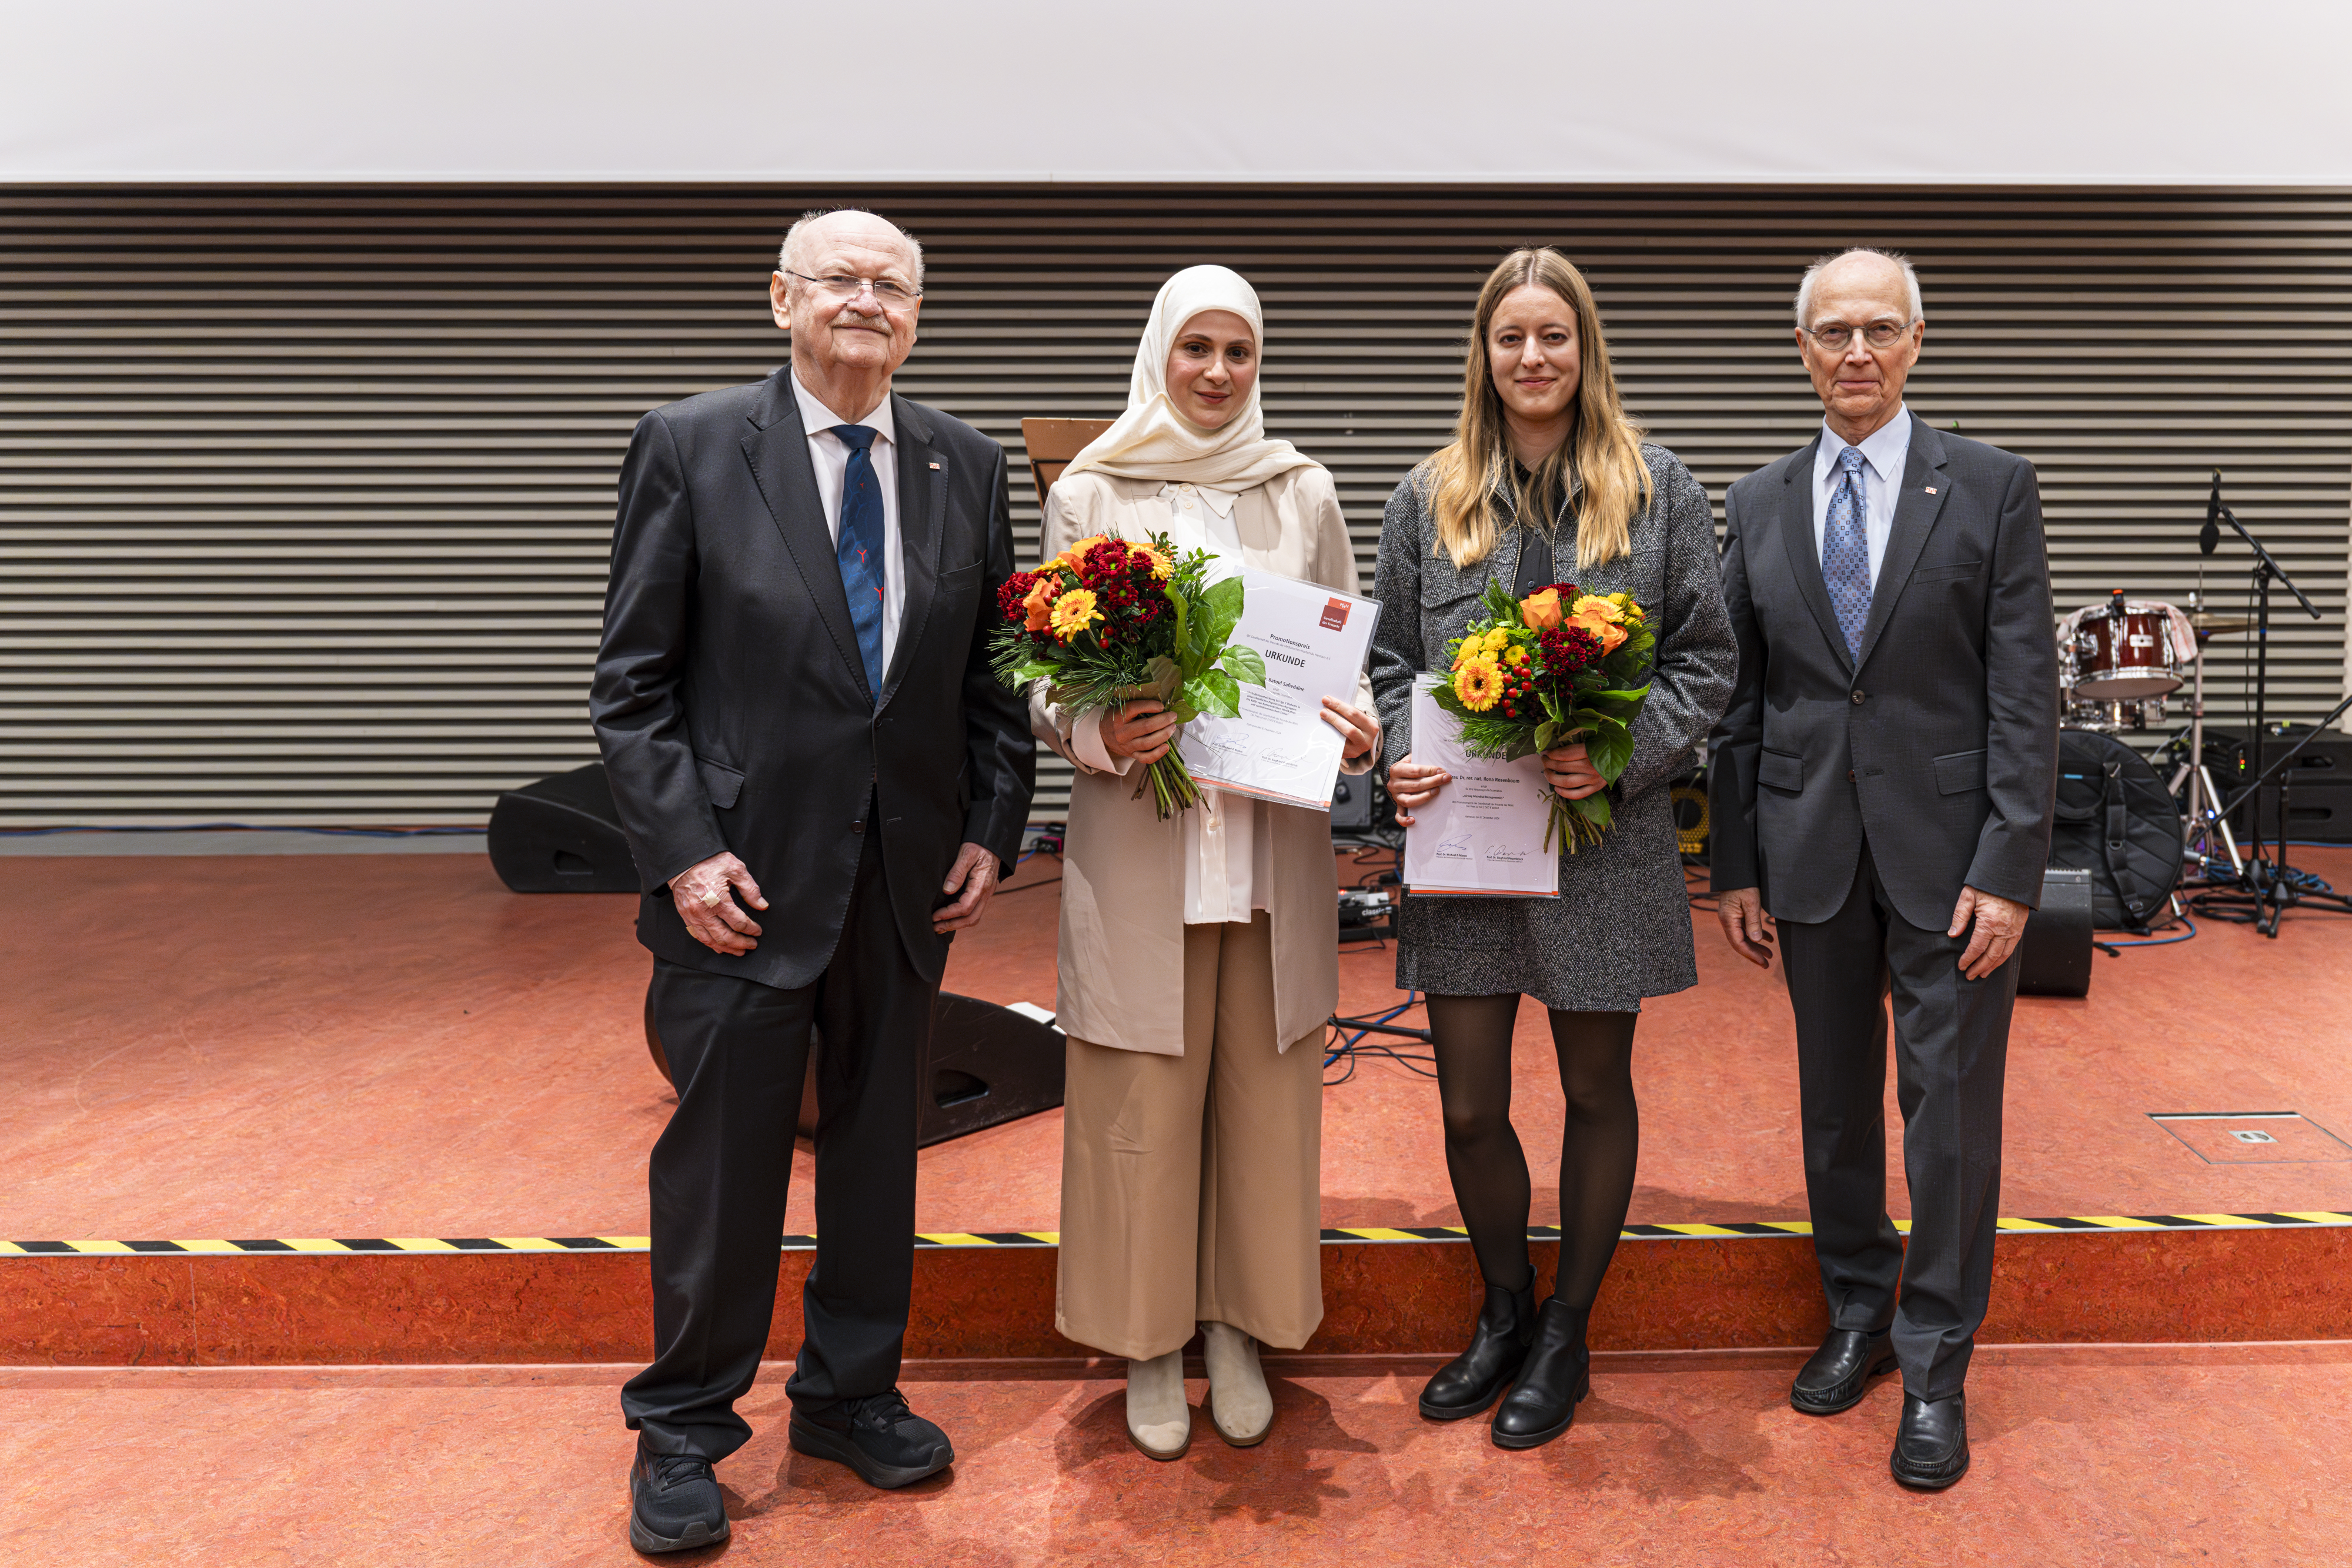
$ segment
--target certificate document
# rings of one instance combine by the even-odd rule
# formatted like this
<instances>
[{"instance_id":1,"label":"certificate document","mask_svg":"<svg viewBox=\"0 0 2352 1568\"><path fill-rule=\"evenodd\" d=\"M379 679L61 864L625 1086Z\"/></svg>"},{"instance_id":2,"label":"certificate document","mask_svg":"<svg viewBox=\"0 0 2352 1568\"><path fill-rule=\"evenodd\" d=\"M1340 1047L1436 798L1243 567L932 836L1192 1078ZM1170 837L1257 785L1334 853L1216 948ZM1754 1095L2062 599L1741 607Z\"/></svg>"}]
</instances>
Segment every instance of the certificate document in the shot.
<instances>
[{"instance_id":1,"label":"certificate document","mask_svg":"<svg viewBox=\"0 0 2352 1568\"><path fill-rule=\"evenodd\" d=\"M1452 778L1429 804L1415 810L1406 833L1401 876L1412 895L1559 896L1559 847L1544 847L1549 815L1538 754L1514 760L1472 757L1461 747L1458 718L1440 707L1432 694L1444 676L1424 674L1416 679L1410 708L1412 755L1416 762L1442 767Z\"/></svg>"},{"instance_id":2,"label":"certificate document","mask_svg":"<svg viewBox=\"0 0 2352 1568\"><path fill-rule=\"evenodd\" d=\"M1265 685L1239 686L1239 716L1230 720L1205 714L1184 725L1179 743L1182 760L1202 785L1328 812L1341 761L1344 739L1321 716L1326 695L1354 706L1380 605L1337 591L1254 568L1244 570L1244 605L1229 642L1256 650L1265 663Z\"/></svg>"}]
</instances>

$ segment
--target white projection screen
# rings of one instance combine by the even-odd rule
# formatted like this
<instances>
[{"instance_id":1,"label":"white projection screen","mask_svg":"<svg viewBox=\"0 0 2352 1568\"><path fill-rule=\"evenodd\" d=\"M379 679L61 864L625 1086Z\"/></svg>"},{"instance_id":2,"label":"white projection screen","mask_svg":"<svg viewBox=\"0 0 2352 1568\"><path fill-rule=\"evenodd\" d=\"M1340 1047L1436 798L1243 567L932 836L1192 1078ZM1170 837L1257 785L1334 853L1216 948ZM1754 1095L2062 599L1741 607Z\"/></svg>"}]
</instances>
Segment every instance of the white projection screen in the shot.
<instances>
[{"instance_id":1,"label":"white projection screen","mask_svg":"<svg viewBox=\"0 0 2352 1568\"><path fill-rule=\"evenodd\" d=\"M1636 4L1279 0L1143 5L1119 0L916 0L824 4L730 0L412 0L379 8L294 0L116 0L102 5L0 0L0 183L402 182L1453 183L2307 187L2352 185L2352 6L2332 0L2246 5L1975 0L1965 5L1699 0Z\"/></svg>"}]
</instances>

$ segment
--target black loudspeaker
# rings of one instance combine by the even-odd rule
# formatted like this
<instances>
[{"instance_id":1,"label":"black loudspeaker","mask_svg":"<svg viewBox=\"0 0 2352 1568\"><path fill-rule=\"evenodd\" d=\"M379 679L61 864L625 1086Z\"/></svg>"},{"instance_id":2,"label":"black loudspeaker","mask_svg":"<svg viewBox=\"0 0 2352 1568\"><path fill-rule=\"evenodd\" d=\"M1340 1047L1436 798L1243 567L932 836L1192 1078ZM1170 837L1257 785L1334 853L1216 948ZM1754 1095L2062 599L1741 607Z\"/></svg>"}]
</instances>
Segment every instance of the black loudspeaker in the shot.
<instances>
[{"instance_id":1,"label":"black loudspeaker","mask_svg":"<svg viewBox=\"0 0 2352 1568\"><path fill-rule=\"evenodd\" d=\"M2330 843L2352 843L2352 736L2325 729L2310 738L2280 772L2285 787L2287 839ZM2240 737L2208 732L2207 754L2224 798L2233 788L2256 777L2260 768L2274 764L2311 731L2307 725L2283 725L2264 737L2258 768ZM2280 794L2275 783L2260 792L2261 834L2268 840L2278 838L2277 803ZM2231 813L2231 827L2242 841L2251 835L2257 803L2251 799L2240 802Z\"/></svg>"},{"instance_id":2,"label":"black loudspeaker","mask_svg":"<svg viewBox=\"0 0 2352 1568\"><path fill-rule=\"evenodd\" d=\"M938 997L923 1081L927 1089L919 1108L918 1145L927 1146L1063 1105L1066 1066L1064 1034L1037 1009L1020 1010L943 991ZM821 1042L814 1040L795 1130L802 1135L814 1135L817 1113L815 1067ZM644 1015L644 1027L650 1057L665 1080L675 1082L656 1026L649 989Z\"/></svg>"},{"instance_id":3,"label":"black loudspeaker","mask_svg":"<svg viewBox=\"0 0 2352 1568\"><path fill-rule=\"evenodd\" d=\"M487 848L494 869L509 890L520 893L638 893L637 874L601 762L543 779L498 797L488 825Z\"/></svg>"},{"instance_id":4,"label":"black loudspeaker","mask_svg":"<svg viewBox=\"0 0 2352 1568\"><path fill-rule=\"evenodd\" d=\"M1371 827L1373 819L1373 774L1349 775L1342 772L1335 782L1330 812L1330 828L1335 832L1364 832Z\"/></svg>"},{"instance_id":5,"label":"black loudspeaker","mask_svg":"<svg viewBox=\"0 0 2352 1568\"><path fill-rule=\"evenodd\" d=\"M2087 995L2093 963L2093 874L2089 870L2052 867L2045 871L2040 905L2030 915L2016 955L2020 968L2018 988L2021 994L2080 998Z\"/></svg>"}]
</instances>

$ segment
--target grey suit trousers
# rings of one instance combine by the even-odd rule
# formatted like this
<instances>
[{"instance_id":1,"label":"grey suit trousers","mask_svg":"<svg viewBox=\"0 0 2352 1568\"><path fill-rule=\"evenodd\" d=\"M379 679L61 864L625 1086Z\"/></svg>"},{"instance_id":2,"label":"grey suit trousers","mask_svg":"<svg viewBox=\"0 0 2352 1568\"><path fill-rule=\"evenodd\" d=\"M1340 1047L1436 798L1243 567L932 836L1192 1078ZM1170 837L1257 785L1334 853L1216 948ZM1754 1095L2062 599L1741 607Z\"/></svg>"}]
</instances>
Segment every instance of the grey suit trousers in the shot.
<instances>
[{"instance_id":1,"label":"grey suit trousers","mask_svg":"<svg viewBox=\"0 0 2352 1568\"><path fill-rule=\"evenodd\" d=\"M1818 923L1777 923L1797 1030L1806 1177L1816 1254L1834 1327L1875 1332L1889 1327L1908 1394L1933 1401L1959 1392L1989 1300L1997 1219L2006 1049L2019 973L2015 956L1982 982L1963 978L1957 962L1968 941L1911 925L1895 909L1864 838L1849 895L1834 916ZM1885 1210L1884 1089L1890 998L1912 1221L1907 1249Z\"/></svg>"}]
</instances>

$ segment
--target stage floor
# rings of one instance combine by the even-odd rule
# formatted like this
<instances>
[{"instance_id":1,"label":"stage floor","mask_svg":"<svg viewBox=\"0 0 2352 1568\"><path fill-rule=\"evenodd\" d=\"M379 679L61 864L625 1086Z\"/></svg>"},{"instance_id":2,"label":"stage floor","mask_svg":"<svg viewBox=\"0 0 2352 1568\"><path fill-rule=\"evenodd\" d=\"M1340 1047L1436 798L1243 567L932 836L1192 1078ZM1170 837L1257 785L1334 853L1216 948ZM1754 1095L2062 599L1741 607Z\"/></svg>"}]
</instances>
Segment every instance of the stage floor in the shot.
<instances>
[{"instance_id":1,"label":"stage floor","mask_svg":"<svg viewBox=\"0 0 2352 1568\"><path fill-rule=\"evenodd\" d=\"M648 960L633 940L627 896L515 896L472 854L411 856L11 857L0 904L0 979L9 998L0 1064L12 1092L0 1103L0 1237L17 1239L636 1235L646 1228L645 1160L671 1098L647 1061L639 1021ZM2097 957L2087 999L2021 998L2010 1058L2002 1213L2028 1217L2352 1210L2352 1079L2342 1060L2352 1029L2352 918L2306 913L2270 942L2244 928L2205 922L2194 941ZM1633 1223L1801 1219L1805 1216L1791 1026L1778 978L1734 960L1707 915L1696 915L1700 987L1650 1005L1636 1051L1644 1132ZM1375 1059L1328 1092L1322 1207L1327 1227L1454 1224L1433 1082ZM931 1148L922 1155L919 1228L937 1233L1056 1229L1060 1115L1054 1112ZM1053 1007L1056 863L1038 857L954 949L946 987L972 996ZM1534 1222L1550 1223L1562 1109L1539 1009L1522 1010L1517 1121L1537 1173ZM1367 944L1342 952L1342 1011L1368 1013L1395 1005L1392 953ZM2295 862L2341 883L2352 882L2352 850L2300 849ZM2297 1113L2305 1122L2156 1122L2156 1114ZM786 1230L813 1228L804 1146ZM1890 1205L1906 1213L1897 1152L1891 1155ZM2270 1145L2231 1139L2231 1128L2273 1131Z\"/></svg>"}]
</instances>

